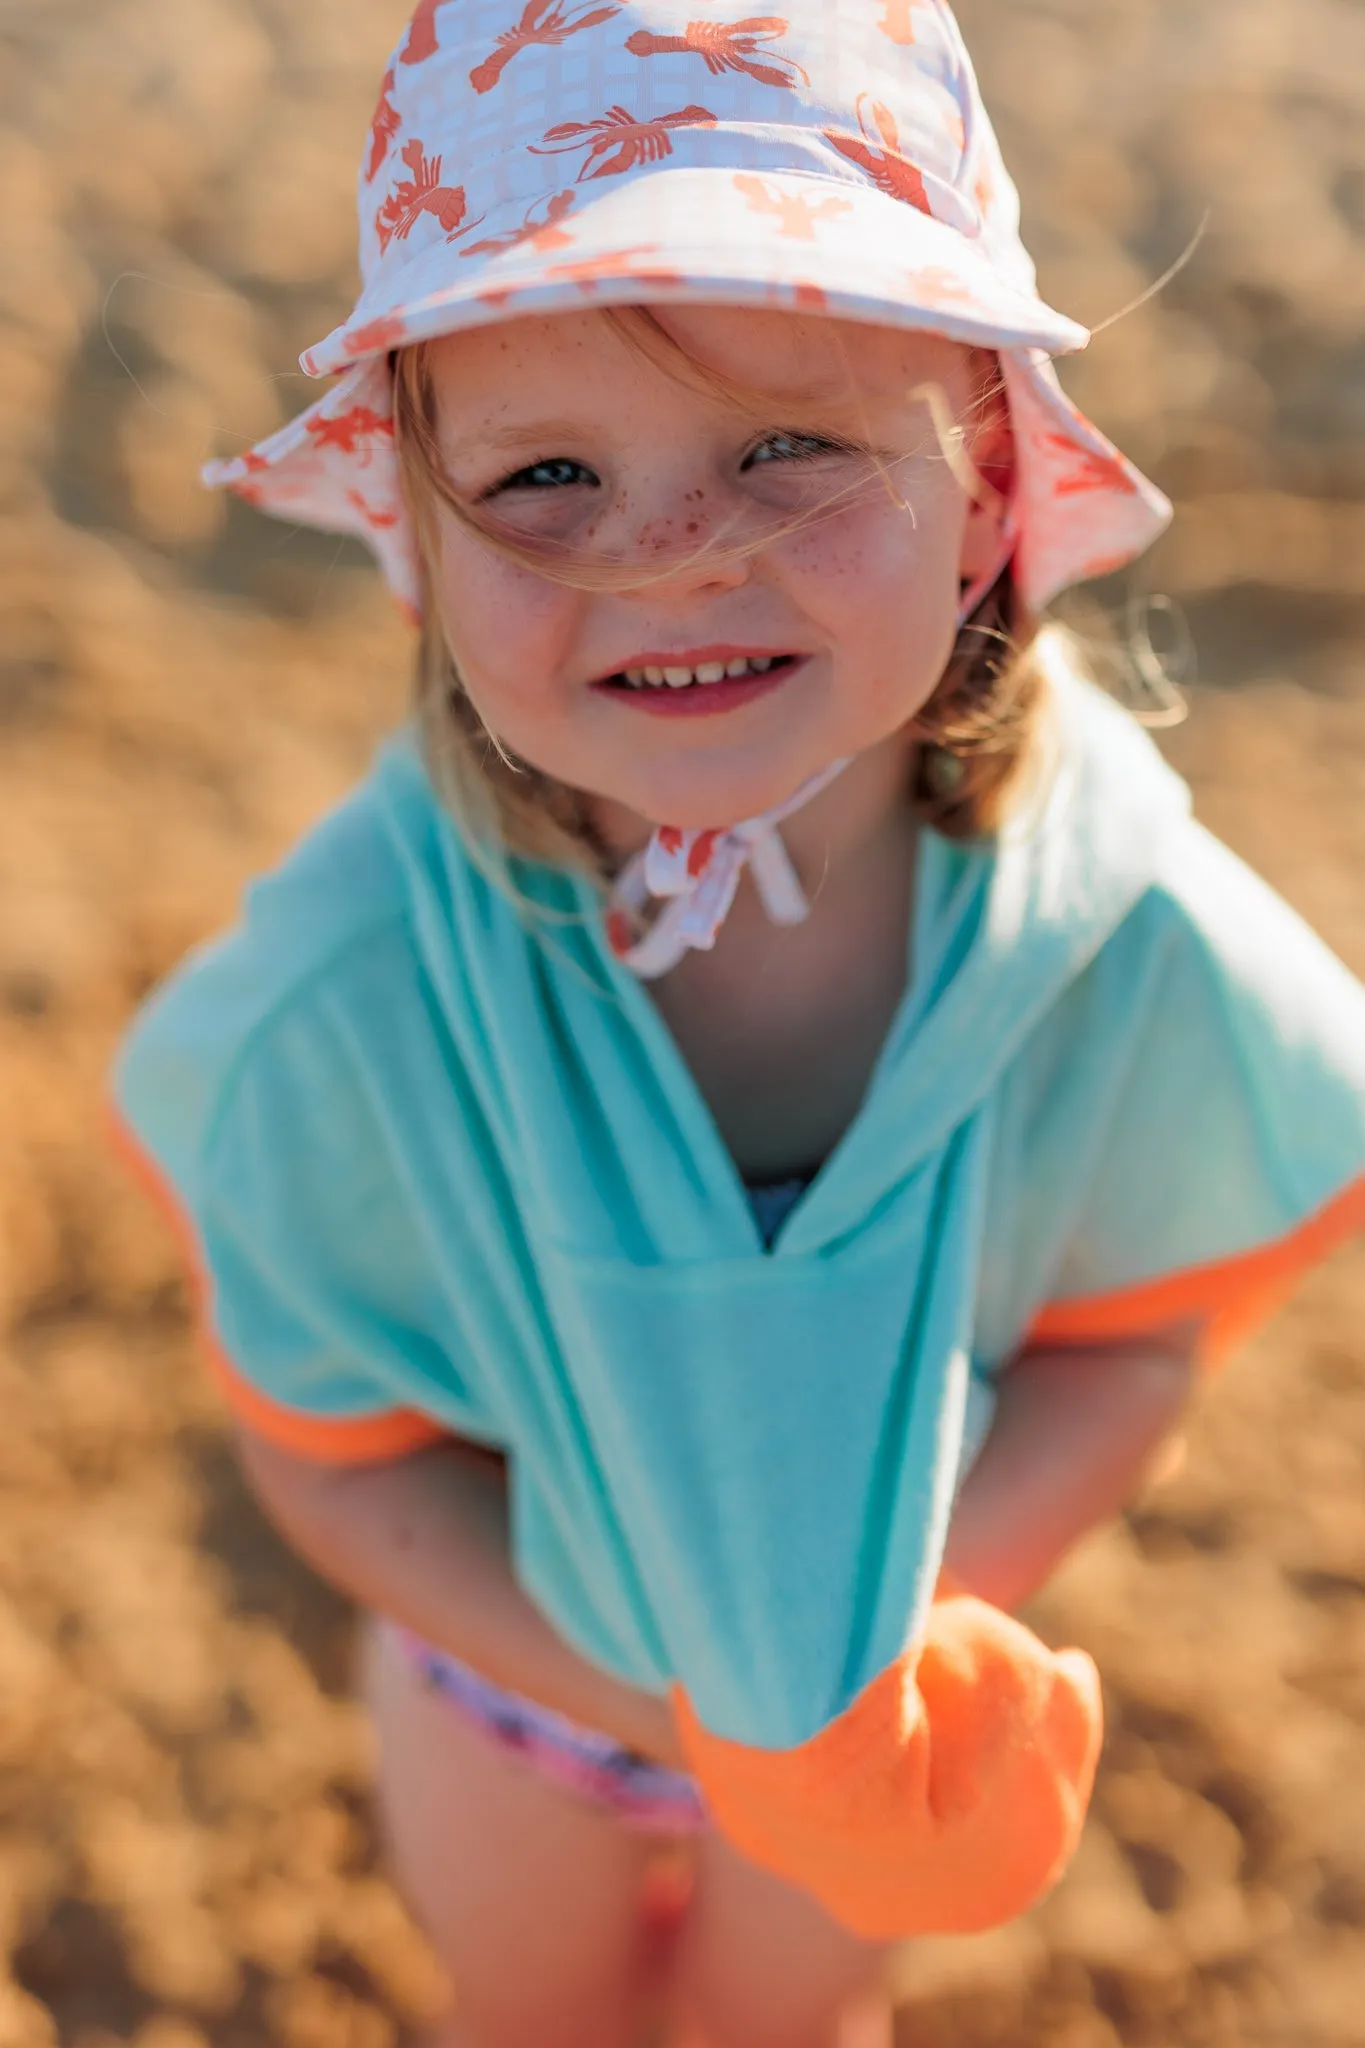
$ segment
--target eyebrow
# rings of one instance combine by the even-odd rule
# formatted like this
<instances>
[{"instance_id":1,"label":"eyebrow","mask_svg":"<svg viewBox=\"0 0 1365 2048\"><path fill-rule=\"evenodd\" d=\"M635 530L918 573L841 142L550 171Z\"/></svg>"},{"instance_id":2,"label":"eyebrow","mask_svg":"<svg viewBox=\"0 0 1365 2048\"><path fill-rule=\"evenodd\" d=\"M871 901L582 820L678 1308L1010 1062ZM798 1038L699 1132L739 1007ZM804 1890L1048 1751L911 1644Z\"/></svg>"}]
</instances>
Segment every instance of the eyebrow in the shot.
<instances>
[{"instance_id":1,"label":"eyebrow","mask_svg":"<svg viewBox=\"0 0 1365 2048\"><path fill-rule=\"evenodd\" d=\"M561 439L571 439L593 431L593 423L560 418L541 420L499 428L475 429L453 436L462 445L472 445L490 452L512 451Z\"/></svg>"},{"instance_id":2,"label":"eyebrow","mask_svg":"<svg viewBox=\"0 0 1365 2048\"><path fill-rule=\"evenodd\" d=\"M840 375L798 383L762 395L770 398L774 404L795 403L823 404L834 402L847 402L858 394L858 388L850 378Z\"/></svg>"}]
</instances>

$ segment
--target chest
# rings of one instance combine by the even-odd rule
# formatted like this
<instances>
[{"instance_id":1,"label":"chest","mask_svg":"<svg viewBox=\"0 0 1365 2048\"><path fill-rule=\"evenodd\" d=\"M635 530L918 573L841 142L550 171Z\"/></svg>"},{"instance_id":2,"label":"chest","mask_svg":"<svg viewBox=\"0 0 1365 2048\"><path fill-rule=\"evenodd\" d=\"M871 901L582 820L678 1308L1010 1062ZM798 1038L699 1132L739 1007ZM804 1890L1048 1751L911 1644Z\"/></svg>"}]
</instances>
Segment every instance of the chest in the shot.
<instances>
[{"instance_id":1,"label":"chest","mask_svg":"<svg viewBox=\"0 0 1365 2048\"><path fill-rule=\"evenodd\" d=\"M800 926L779 929L768 922L757 899L746 888L710 953L691 954L651 991L742 1178L761 1181L814 1170L831 1151L857 1114L908 981L914 872L909 860L867 885L817 892L810 917Z\"/></svg>"}]
</instances>

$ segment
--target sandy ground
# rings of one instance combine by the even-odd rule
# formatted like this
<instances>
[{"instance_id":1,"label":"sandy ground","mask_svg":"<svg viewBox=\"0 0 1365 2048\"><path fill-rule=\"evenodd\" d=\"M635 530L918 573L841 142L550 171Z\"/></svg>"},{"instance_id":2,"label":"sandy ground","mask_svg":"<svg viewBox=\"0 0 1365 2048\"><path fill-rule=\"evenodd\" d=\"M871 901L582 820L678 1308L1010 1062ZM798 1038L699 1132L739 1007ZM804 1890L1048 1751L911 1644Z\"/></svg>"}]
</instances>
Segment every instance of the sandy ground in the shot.
<instances>
[{"instance_id":1,"label":"sandy ground","mask_svg":"<svg viewBox=\"0 0 1365 2048\"><path fill-rule=\"evenodd\" d=\"M132 1004L194 940L229 917L242 882L346 784L404 695L405 639L359 557L202 496L193 475L205 452L240 447L302 401L296 350L331 326L349 292L351 172L399 0L0 0L0 1091L0 1480L0 2047L386 2048L432 2008L440 1978L377 1868L367 1803L368 1733L347 1695L350 1618L265 1529L237 1479L165 1238L103 1153L99 1107L109 1051ZM1171 742L1207 816L1365 971L1365 350L1365 13L1348 0L973 0L962 12L1017 173L1049 295L1094 322L1120 310L1210 220L1193 262L1157 303L1118 323L1071 374L1074 389L1178 498L1183 517L1140 584L1176 595L1199 658L1193 722ZM1039 1621L1099 1655L1113 1722L1093 1823L1073 1872L1036 1915L990 1938L905 1955L903 2043L1016 2048L1349 2048L1365 2025L1365 1253L1344 1252L1200 1405L1184 1474L1084 1548L1040 1605Z\"/></svg>"}]
</instances>

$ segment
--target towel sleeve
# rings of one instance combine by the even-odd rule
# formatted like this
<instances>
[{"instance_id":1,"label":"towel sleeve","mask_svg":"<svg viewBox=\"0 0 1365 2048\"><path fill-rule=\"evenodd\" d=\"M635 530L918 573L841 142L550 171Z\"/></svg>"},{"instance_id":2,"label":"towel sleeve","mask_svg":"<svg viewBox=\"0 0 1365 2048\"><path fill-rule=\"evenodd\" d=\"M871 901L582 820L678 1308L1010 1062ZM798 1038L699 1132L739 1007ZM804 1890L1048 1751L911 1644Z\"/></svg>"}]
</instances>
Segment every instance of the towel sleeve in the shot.
<instances>
[{"instance_id":1,"label":"towel sleeve","mask_svg":"<svg viewBox=\"0 0 1365 2048\"><path fill-rule=\"evenodd\" d=\"M886 1942L918 1935L981 1932L1019 1915L1039 1900L1060 1877L1077 1846L1090 1798L1103 1735L1099 1674L1083 1650L1052 1650L1024 1625L944 1580L923 1631L836 1719L798 1747L770 1752L722 1739L704 1728L680 1687L672 1697L683 1748L721 1829L753 1862L814 1895L837 1921L864 1940Z\"/></svg>"},{"instance_id":2,"label":"towel sleeve","mask_svg":"<svg viewBox=\"0 0 1365 2048\"><path fill-rule=\"evenodd\" d=\"M986 1363L1001 1361L1021 1340L1077 1346L1139 1335L1192 1318L1203 1322L1201 1361L1215 1367L1277 1309L1304 1274L1365 1225L1365 988L1275 892L1207 832L1192 822L1174 839L1161 877L1047 1020L1002 1090L978 1333Z\"/></svg>"},{"instance_id":3,"label":"towel sleeve","mask_svg":"<svg viewBox=\"0 0 1365 2048\"><path fill-rule=\"evenodd\" d=\"M143 1013L122 1049L115 1075L115 1145L172 1225L194 1290L211 1370L237 1417L256 1433L295 1455L334 1465L395 1458L453 1432L495 1442L497 1430L464 1360L447 1338L448 1304L423 1222L408 1199L395 1145L356 1052L344 1002L322 974L267 1004L278 975L260 958L262 936L249 925L189 963Z\"/></svg>"}]
</instances>

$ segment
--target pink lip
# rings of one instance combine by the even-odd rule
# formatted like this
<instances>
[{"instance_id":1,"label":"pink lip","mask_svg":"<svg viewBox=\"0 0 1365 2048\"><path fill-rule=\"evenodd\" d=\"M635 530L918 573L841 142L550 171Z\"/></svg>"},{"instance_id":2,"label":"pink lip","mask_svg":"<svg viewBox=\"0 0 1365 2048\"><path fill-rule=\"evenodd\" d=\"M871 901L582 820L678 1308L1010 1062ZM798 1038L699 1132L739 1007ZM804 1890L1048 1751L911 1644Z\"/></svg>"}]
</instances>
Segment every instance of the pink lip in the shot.
<instances>
[{"instance_id":1,"label":"pink lip","mask_svg":"<svg viewBox=\"0 0 1365 2048\"><path fill-rule=\"evenodd\" d=\"M603 682L591 686L600 694L608 694L614 702L659 717L698 717L739 709L779 687L805 665L806 656L787 657L786 666L764 673L675 690L667 686L643 685L639 687L613 685ZM677 665L695 666L703 660L738 659L739 649L726 655L710 651L687 656L651 657L629 662L630 667Z\"/></svg>"}]
</instances>

